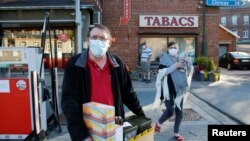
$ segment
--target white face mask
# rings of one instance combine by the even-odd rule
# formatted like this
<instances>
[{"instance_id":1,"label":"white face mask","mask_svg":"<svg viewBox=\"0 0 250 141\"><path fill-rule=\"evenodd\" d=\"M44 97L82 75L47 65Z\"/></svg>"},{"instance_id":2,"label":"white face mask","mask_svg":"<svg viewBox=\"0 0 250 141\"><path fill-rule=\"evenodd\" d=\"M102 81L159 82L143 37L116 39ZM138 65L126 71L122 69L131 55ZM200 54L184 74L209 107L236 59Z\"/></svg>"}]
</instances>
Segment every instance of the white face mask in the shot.
<instances>
[{"instance_id":1,"label":"white face mask","mask_svg":"<svg viewBox=\"0 0 250 141\"><path fill-rule=\"evenodd\" d=\"M178 50L179 49L176 49L172 48L174 49L169 49L168 51L171 56L177 56Z\"/></svg>"},{"instance_id":2,"label":"white face mask","mask_svg":"<svg viewBox=\"0 0 250 141\"><path fill-rule=\"evenodd\" d=\"M101 57L105 55L108 49L109 45L107 41L93 40L89 40L89 47L92 54L96 57Z\"/></svg>"}]
</instances>

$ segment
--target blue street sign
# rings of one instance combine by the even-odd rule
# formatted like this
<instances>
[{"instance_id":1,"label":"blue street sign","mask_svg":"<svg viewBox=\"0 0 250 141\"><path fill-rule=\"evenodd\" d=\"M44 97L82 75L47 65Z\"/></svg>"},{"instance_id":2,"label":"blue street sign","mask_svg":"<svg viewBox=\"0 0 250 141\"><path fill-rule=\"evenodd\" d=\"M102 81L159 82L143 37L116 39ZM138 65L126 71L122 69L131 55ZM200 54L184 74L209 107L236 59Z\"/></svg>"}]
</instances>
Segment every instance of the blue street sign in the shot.
<instances>
[{"instance_id":1,"label":"blue street sign","mask_svg":"<svg viewBox=\"0 0 250 141\"><path fill-rule=\"evenodd\" d=\"M232 7L241 6L245 4L245 2L241 0L206 0L206 4L207 6L211 6L226 7Z\"/></svg>"}]
</instances>

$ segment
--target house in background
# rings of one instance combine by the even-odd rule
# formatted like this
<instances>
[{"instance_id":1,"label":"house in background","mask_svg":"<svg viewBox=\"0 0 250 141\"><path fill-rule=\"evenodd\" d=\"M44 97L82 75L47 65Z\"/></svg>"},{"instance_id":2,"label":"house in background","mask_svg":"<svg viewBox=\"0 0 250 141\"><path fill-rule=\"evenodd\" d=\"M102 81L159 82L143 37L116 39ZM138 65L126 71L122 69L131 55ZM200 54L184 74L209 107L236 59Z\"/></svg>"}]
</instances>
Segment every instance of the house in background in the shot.
<instances>
[{"instance_id":1,"label":"house in background","mask_svg":"<svg viewBox=\"0 0 250 141\"><path fill-rule=\"evenodd\" d=\"M220 24L224 26L230 30L234 33L238 35L239 37L237 40L236 46L236 50L239 51L250 52L250 35L249 37L250 27L249 19L250 15L250 3L249 1L245 1L245 3L243 6L235 7L220 7Z\"/></svg>"},{"instance_id":2,"label":"house in background","mask_svg":"<svg viewBox=\"0 0 250 141\"><path fill-rule=\"evenodd\" d=\"M236 51L236 45L237 39L241 38L235 33L230 30L224 26L220 24L219 27L220 27L219 32L219 54L218 58L220 57L227 52L231 52Z\"/></svg>"}]
</instances>

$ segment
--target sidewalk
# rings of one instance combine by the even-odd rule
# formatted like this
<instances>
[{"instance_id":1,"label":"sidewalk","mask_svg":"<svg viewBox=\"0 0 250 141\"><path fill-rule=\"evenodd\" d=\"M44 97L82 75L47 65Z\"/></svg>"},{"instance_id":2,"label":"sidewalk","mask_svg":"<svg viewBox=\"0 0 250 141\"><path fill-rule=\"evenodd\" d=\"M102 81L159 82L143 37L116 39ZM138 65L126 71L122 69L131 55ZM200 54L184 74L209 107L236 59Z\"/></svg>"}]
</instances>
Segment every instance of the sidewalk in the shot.
<instances>
[{"instance_id":1,"label":"sidewalk","mask_svg":"<svg viewBox=\"0 0 250 141\"><path fill-rule=\"evenodd\" d=\"M206 103L202 101L191 93L189 93L186 101L184 104L184 111L183 120L180 129L180 134L184 136L186 141L207 141L207 125L210 124L237 124L237 123L218 111L213 108ZM174 141L173 137L173 118L171 118L170 121L165 122L162 126L162 132L154 135L154 141ZM48 138L49 141L70 141L69 135L67 131L66 125L62 125L62 132L58 134L58 129L55 130ZM149 93L155 92L154 89L155 82L149 83L148 84L141 82L137 81L133 81L134 88L137 92L141 91L142 92L151 92ZM143 106L146 116L152 119L152 125L153 127L158 118L160 117L162 109L155 111L151 110L152 105L150 104ZM200 87L200 83L194 83L195 87ZM133 113L129 112L125 114L127 116ZM153 103L153 98L152 101Z\"/></svg>"}]
</instances>

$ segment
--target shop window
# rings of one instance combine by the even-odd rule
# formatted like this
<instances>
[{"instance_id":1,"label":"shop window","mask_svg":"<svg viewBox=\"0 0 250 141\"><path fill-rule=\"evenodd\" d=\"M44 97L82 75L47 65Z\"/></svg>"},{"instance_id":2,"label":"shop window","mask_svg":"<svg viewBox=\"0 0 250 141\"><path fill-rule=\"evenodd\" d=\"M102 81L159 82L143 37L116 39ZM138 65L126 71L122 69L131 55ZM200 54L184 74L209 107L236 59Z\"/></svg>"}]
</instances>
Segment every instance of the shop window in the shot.
<instances>
[{"instance_id":1,"label":"shop window","mask_svg":"<svg viewBox=\"0 0 250 141\"><path fill-rule=\"evenodd\" d=\"M42 45L40 44L41 40L41 30L33 29L16 29L12 28L14 29L4 29L3 32L3 41L2 46L6 46L11 47L19 46L23 47L30 46L34 46L38 47ZM52 49L55 45L54 41L55 42L59 42L56 40L58 40L56 35L61 34L59 33L64 33L70 36L69 37L67 41L67 42L60 43L56 45L60 51L64 46L67 47L68 52L74 53L75 44L74 43L74 30L69 28L70 29L65 29L59 28L61 29L53 29L49 30L54 34L51 34L51 38L52 44L51 42ZM48 53L50 52L50 47L48 31L47 30L47 35L45 47L45 52Z\"/></svg>"},{"instance_id":2,"label":"shop window","mask_svg":"<svg viewBox=\"0 0 250 141\"><path fill-rule=\"evenodd\" d=\"M169 41L173 41L177 43L179 47L179 53L182 52L186 52L188 55L189 56L192 58L192 62L194 63L195 55L195 39L193 38L169 38Z\"/></svg>"},{"instance_id":3,"label":"shop window","mask_svg":"<svg viewBox=\"0 0 250 141\"><path fill-rule=\"evenodd\" d=\"M159 59L167 50L166 51L167 43L167 38L141 38L141 42L146 42L148 47L152 49L152 52L151 61L159 61Z\"/></svg>"},{"instance_id":4,"label":"shop window","mask_svg":"<svg viewBox=\"0 0 250 141\"><path fill-rule=\"evenodd\" d=\"M152 54L151 61L155 61L155 62L159 61L159 59L163 54L167 52L167 46L168 42L173 41L177 43L179 47L179 52L184 52L188 53L188 54L192 59L192 61L194 61L195 55L195 38L178 38L166 37L164 38L141 38L140 40L141 44L142 42L146 42L148 46L152 49Z\"/></svg>"}]
</instances>

